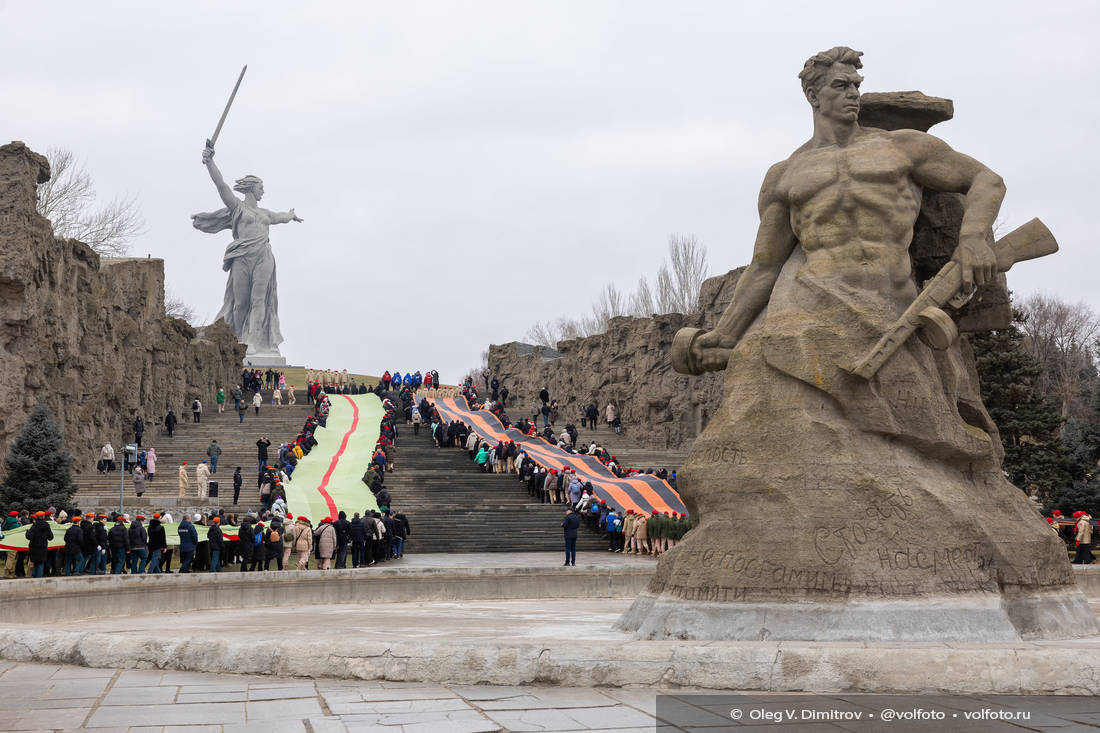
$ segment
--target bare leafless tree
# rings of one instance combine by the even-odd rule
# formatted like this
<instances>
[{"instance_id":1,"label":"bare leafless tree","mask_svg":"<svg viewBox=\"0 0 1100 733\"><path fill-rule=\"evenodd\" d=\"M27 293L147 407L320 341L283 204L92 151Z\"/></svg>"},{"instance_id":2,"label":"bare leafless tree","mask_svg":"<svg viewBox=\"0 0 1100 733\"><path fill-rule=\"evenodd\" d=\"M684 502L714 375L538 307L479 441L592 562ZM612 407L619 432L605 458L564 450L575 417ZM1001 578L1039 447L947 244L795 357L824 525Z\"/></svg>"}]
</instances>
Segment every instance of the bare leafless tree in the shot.
<instances>
[{"instance_id":1,"label":"bare leafless tree","mask_svg":"<svg viewBox=\"0 0 1100 733\"><path fill-rule=\"evenodd\" d=\"M528 341L533 344L550 348L555 348L556 344L559 339L559 333L554 323L538 321L529 328L524 337Z\"/></svg>"},{"instance_id":2,"label":"bare leafless tree","mask_svg":"<svg viewBox=\"0 0 1100 733\"><path fill-rule=\"evenodd\" d=\"M697 308L700 288L708 273L708 261L706 249L693 235L674 235L670 237L667 260L660 266L652 283L645 278L640 278L636 290L630 295L623 293L612 283L607 284L593 304L589 314L577 319L564 317L552 322L538 322L527 331L525 338L532 343L555 348L558 341L603 333L607 331L611 319L618 316L649 317L654 314L673 313L691 313Z\"/></svg>"},{"instance_id":3,"label":"bare leafless tree","mask_svg":"<svg viewBox=\"0 0 1100 733\"><path fill-rule=\"evenodd\" d=\"M145 223L135 196L118 197L101 206L96 207L96 193L93 179L83 166L77 161L71 151L60 148L50 148L47 153L51 168L50 180L38 186L38 212L51 221L56 236L76 239L89 245L102 256L119 257L128 255L130 242L145 232Z\"/></svg>"},{"instance_id":4,"label":"bare leafless tree","mask_svg":"<svg viewBox=\"0 0 1100 733\"><path fill-rule=\"evenodd\" d=\"M670 236L667 263L663 265L658 275L658 296L659 302L663 296L667 303L661 313L674 312L685 314L691 313L697 308L700 289L708 274L709 268L706 248L698 242L693 234Z\"/></svg>"},{"instance_id":5,"label":"bare leafless tree","mask_svg":"<svg viewBox=\"0 0 1100 733\"><path fill-rule=\"evenodd\" d=\"M169 317L181 319L193 326L197 325L197 317L195 308L170 290L166 290L165 295L165 314Z\"/></svg>"},{"instance_id":6,"label":"bare leafless tree","mask_svg":"<svg viewBox=\"0 0 1100 733\"><path fill-rule=\"evenodd\" d=\"M1018 306L1025 318L1021 326L1033 355L1038 361L1042 369L1037 386L1045 393L1061 403L1063 418L1067 418L1084 406L1078 404L1084 383L1094 375L1097 339L1100 335L1100 318L1087 304L1066 302L1056 297L1036 294L1022 300Z\"/></svg>"}]
</instances>

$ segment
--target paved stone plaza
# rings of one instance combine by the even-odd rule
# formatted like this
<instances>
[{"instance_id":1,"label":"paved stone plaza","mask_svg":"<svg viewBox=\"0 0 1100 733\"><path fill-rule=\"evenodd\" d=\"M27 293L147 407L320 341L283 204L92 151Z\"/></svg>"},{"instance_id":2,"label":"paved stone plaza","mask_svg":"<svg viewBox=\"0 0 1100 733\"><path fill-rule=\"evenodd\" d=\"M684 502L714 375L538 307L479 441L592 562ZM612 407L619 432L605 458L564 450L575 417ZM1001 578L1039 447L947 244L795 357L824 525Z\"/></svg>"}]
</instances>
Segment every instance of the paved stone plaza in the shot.
<instances>
[{"instance_id":1,"label":"paved stone plaza","mask_svg":"<svg viewBox=\"0 0 1100 733\"><path fill-rule=\"evenodd\" d=\"M15 731L70 730L88 728L151 733L155 731L227 733L239 731L334 733L338 731L397 731L434 733L512 730L595 730L628 731L653 730L654 690L606 690L535 687L439 686L409 683L288 679L197 673L100 669L0 662L0 729Z\"/></svg>"},{"instance_id":2,"label":"paved stone plaza","mask_svg":"<svg viewBox=\"0 0 1100 733\"><path fill-rule=\"evenodd\" d=\"M690 727L669 726L657 717L657 694L691 695L692 690L651 688L610 689L531 686L451 686L391 682L291 679L206 673L106 669L0 662L0 729L7 731L64 731L88 729L137 733L325 733L368 731L395 733L475 733L483 731L658 731L773 731L819 733L885 730L983 733L989 731L1086 731L1100 727L1100 699L1073 697L924 696L920 697L841 695L783 696L729 692L729 699L746 709L782 710L808 701L817 709L880 711L887 706L944 710L949 719L945 722L886 726L878 721L734 724L719 703L707 705L704 698L690 710ZM1026 711L1029 719L1023 722L961 721L963 712L992 708L1011 712ZM697 691L712 696L716 690Z\"/></svg>"}]
</instances>

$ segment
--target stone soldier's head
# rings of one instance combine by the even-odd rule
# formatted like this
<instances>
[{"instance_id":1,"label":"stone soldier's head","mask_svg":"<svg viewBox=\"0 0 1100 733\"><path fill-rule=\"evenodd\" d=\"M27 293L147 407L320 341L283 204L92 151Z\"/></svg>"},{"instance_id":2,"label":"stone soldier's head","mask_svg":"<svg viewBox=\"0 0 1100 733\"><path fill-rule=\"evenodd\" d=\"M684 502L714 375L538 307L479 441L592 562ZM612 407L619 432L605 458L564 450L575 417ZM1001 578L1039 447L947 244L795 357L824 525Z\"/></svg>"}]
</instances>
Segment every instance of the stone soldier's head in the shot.
<instances>
[{"instance_id":1,"label":"stone soldier's head","mask_svg":"<svg viewBox=\"0 0 1100 733\"><path fill-rule=\"evenodd\" d=\"M805 95L815 112L828 119L840 121L856 122L859 112L859 86L863 79L857 70L863 67L859 57L863 54L848 47L838 46L815 55L806 61L799 75Z\"/></svg>"}]
</instances>

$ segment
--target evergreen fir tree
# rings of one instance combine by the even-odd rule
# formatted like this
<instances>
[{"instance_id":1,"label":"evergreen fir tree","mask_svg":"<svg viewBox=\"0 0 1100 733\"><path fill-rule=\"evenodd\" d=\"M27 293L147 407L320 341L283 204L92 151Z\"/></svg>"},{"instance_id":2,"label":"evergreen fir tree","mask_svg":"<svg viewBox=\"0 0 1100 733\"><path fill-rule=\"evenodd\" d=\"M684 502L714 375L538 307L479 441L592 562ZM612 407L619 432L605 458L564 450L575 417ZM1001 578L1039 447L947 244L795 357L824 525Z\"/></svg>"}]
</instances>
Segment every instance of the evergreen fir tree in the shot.
<instances>
[{"instance_id":1,"label":"evergreen fir tree","mask_svg":"<svg viewBox=\"0 0 1100 733\"><path fill-rule=\"evenodd\" d=\"M49 409L43 402L39 402L32 411L20 432L12 443L4 462L6 476L0 488L0 508L38 510L52 506L59 508L68 506L76 490L71 473L72 457L64 445L60 429Z\"/></svg>"},{"instance_id":2,"label":"evergreen fir tree","mask_svg":"<svg viewBox=\"0 0 1100 733\"><path fill-rule=\"evenodd\" d=\"M1070 517L1076 510L1083 510L1088 511L1090 515L1097 516L1100 511L1100 480L1094 478L1090 480L1081 479L1075 480L1065 486L1057 488L1048 495L1043 504L1044 511L1049 513L1056 509L1062 510L1063 515Z\"/></svg>"},{"instance_id":3,"label":"evergreen fir tree","mask_svg":"<svg viewBox=\"0 0 1100 733\"><path fill-rule=\"evenodd\" d=\"M1098 473L1098 461L1100 461L1100 386L1092 379L1086 386L1087 391L1084 400L1090 408L1085 413L1069 418L1063 428L1063 442L1072 459L1081 472L1089 476Z\"/></svg>"},{"instance_id":4,"label":"evergreen fir tree","mask_svg":"<svg viewBox=\"0 0 1100 733\"><path fill-rule=\"evenodd\" d=\"M1036 487L1041 497L1048 499L1056 492L1070 489L1073 479L1084 478L1082 472L1076 469L1060 439L1061 415L1057 405L1041 393L1035 384L1042 368L1025 347L1023 335L1016 324L1022 316L1016 311L1013 323L1006 329L968 336L974 352L983 401L991 417L998 427L1005 451L1003 469L1011 482L1026 492Z\"/></svg>"}]
</instances>

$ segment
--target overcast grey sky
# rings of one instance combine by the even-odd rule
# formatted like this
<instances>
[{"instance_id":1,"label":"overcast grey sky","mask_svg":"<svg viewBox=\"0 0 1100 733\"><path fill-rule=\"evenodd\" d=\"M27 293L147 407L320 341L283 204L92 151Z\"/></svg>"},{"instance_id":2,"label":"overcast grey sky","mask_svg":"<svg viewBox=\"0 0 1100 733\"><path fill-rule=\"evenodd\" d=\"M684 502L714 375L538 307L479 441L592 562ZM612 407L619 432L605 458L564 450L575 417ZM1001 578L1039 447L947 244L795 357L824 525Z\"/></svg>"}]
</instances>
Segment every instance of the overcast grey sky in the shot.
<instances>
[{"instance_id":1,"label":"overcast grey sky","mask_svg":"<svg viewBox=\"0 0 1100 733\"><path fill-rule=\"evenodd\" d=\"M1040 215L1060 240L1061 254L1014 269L1009 282L1018 295L1042 290L1100 307L1094 284L1098 103L1097 4L1090 2L923 2L918 4L789 2L542 2L292 3L0 2L6 40L0 49L0 138L25 140L32 148L68 147L84 162L104 196L137 192L149 227L133 253L165 258L168 286L210 319L221 305L226 278L219 265L230 234L207 235L191 228L189 214L221 207L199 157L242 64L250 68L218 144L217 161L228 179L253 173L265 179L265 207L296 210L306 223L272 227L272 243L277 257L284 354L295 364L373 372L438 368L446 382L477 362L487 344L519 339L534 321L582 313L609 280L626 289L655 270L671 233L692 233L708 247L714 274L747 263L756 226L755 197L767 166L786 157L810 135L810 112L795 77L806 57L841 43L864 51L864 91L917 90L955 100L956 119L932 129L951 145L980 159L1004 177L1010 189L1001 214L1012 225Z\"/></svg>"}]
</instances>

